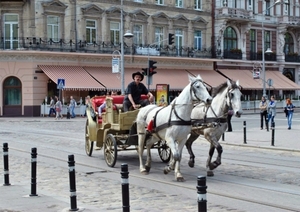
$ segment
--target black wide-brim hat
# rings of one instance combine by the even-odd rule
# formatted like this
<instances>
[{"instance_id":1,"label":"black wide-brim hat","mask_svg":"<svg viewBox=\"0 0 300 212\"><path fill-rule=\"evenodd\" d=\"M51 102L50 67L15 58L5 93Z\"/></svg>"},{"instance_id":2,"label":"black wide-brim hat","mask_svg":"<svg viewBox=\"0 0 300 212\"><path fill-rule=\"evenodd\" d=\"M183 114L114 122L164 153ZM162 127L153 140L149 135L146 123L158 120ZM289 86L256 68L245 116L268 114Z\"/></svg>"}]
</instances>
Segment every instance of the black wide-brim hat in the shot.
<instances>
[{"instance_id":1,"label":"black wide-brim hat","mask_svg":"<svg viewBox=\"0 0 300 212\"><path fill-rule=\"evenodd\" d=\"M141 77L141 81L143 81L144 77L144 75L140 72L136 72L132 74L132 77L134 81L134 77L137 75L140 75Z\"/></svg>"}]
</instances>

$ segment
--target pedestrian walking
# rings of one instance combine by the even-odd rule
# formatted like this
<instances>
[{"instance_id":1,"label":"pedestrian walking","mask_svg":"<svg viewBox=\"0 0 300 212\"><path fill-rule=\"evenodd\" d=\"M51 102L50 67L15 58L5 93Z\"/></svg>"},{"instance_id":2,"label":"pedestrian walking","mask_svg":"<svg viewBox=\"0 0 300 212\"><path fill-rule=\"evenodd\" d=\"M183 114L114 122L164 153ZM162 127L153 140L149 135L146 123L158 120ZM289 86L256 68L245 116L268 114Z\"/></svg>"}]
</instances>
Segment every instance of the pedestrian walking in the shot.
<instances>
[{"instance_id":1,"label":"pedestrian walking","mask_svg":"<svg viewBox=\"0 0 300 212\"><path fill-rule=\"evenodd\" d=\"M259 105L260 111L260 116L261 130L263 130L263 123L265 119L265 126L267 130L267 117L268 111L267 113L268 104L265 97L263 96L262 95L261 101Z\"/></svg>"},{"instance_id":2,"label":"pedestrian walking","mask_svg":"<svg viewBox=\"0 0 300 212\"><path fill-rule=\"evenodd\" d=\"M274 123L274 119L276 115L276 103L277 103L274 96L271 96L270 103L269 101L268 108L268 123L269 123L271 119L271 123Z\"/></svg>"},{"instance_id":3,"label":"pedestrian walking","mask_svg":"<svg viewBox=\"0 0 300 212\"><path fill-rule=\"evenodd\" d=\"M55 104L56 103L53 97L51 95L50 100L50 105L49 116L50 118L53 113L54 113L55 118L56 117Z\"/></svg>"},{"instance_id":4,"label":"pedestrian walking","mask_svg":"<svg viewBox=\"0 0 300 212\"><path fill-rule=\"evenodd\" d=\"M60 100L59 99L58 97L55 105L56 111L56 118L54 119L58 120L56 119L61 118L62 119L63 118L62 111L62 104Z\"/></svg>"},{"instance_id":5,"label":"pedestrian walking","mask_svg":"<svg viewBox=\"0 0 300 212\"><path fill-rule=\"evenodd\" d=\"M286 110L286 115L288 123L288 130L289 130L291 129L292 121L292 120L294 109L295 106L292 103L291 99L287 98L286 103L285 112Z\"/></svg>"},{"instance_id":6,"label":"pedestrian walking","mask_svg":"<svg viewBox=\"0 0 300 212\"><path fill-rule=\"evenodd\" d=\"M70 96L70 106L71 118L75 118L76 116L75 111L74 113L75 108L77 105L76 100L72 97L74 96Z\"/></svg>"}]
</instances>

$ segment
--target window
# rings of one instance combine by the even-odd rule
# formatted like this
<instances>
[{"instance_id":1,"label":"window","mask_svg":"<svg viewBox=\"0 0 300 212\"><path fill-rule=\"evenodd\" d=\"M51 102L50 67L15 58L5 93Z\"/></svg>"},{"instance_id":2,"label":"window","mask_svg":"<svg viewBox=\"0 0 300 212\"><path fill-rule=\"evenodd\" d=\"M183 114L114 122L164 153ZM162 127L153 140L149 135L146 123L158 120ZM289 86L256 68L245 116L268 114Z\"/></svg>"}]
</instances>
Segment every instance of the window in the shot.
<instances>
[{"instance_id":1,"label":"window","mask_svg":"<svg viewBox=\"0 0 300 212\"><path fill-rule=\"evenodd\" d=\"M4 82L4 105L21 105L21 83L19 79L15 77L8 77Z\"/></svg>"},{"instance_id":2,"label":"window","mask_svg":"<svg viewBox=\"0 0 300 212\"><path fill-rule=\"evenodd\" d=\"M157 5L164 5L164 0L155 0Z\"/></svg>"},{"instance_id":3,"label":"window","mask_svg":"<svg viewBox=\"0 0 300 212\"><path fill-rule=\"evenodd\" d=\"M237 35L235 31L232 27L228 27L228 29L227 27L224 33L224 50L238 49L236 48L238 48L237 43Z\"/></svg>"},{"instance_id":4,"label":"window","mask_svg":"<svg viewBox=\"0 0 300 212\"><path fill-rule=\"evenodd\" d=\"M183 6L183 0L176 0L175 5L177 7L178 7L182 8Z\"/></svg>"},{"instance_id":5,"label":"window","mask_svg":"<svg viewBox=\"0 0 300 212\"><path fill-rule=\"evenodd\" d=\"M284 52L286 55L292 53L294 53L294 42L292 37L290 33L286 33L285 36Z\"/></svg>"},{"instance_id":6,"label":"window","mask_svg":"<svg viewBox=\"0 0 300 212\"><path fill-rule=\"evenodd\" d=\"M195 7L194 5L195 10L201 10L202 9L201 4L201 0L194 0L194 3Z\"/></svg>"},{"instance_id":7,"label":"window","mask_svg":"<svg viewBox=\"0 0 300 212\"><path fill-rule=\"evenodd\" d=\"M271 44L270 31L264 31L265 43L265 49L264 47L265 52L268 48L271 48Z\"/></svg>"},{"instance_id":8,"label":"window","mask_svg":"<svg viewBox=\"0 0 300 212\"><path fill-rule=\"evenodd\" d=\"M232 0L232 8L237 8L237 0Z\"/></svg>"},{"instance_id":9,"label":"window","mask_svg":"<svg viewBox=\"0 0 300 212\"><path fill-rule=\"evenodd\" d=\"M134 2L143 2L143 0L134 0Z\"/></svg>"},{"instance_id":10,"label":"window","mask_svg":"<svg viewBox=\"0 0 300 212\"><path fill-rule=\"evenodd\" d=\"M141 25L134 25L133 30L134 38L133 36L134 40L134 44L141 45L143 44L143 26Z\"/></svg>"},{"instance_id":11,"label":"window","mask_svg":"<svg viewBox=\"0 0 300 212\"><path fill-rule=\"evenodd\" d=\"M201 50L202 42L202 38L201 31L195 31L194 34L194 49L199 50Z\"/></svg>"},{"instance_id":12,"label":"window","mask_svg":"<svg viewBox=\"0 0 300 212\"><path fill-rule=\"evenodd\" d=\"M115 22L111 22L110 25L110 34L111 42L114 44L119 44L120 42L120 23Z\"/></svg>"},{"instance_id":13,"label":"window","mask_svg":"<svg viewBox=\"0 0 300 212\"><path fill-rule=\"evenodd\" d=\"M19 45L18 38L19 34L17 33L19 32L18 29L19 28L18 23L18 15L14 14L5 14L4 17L4 49L14 49L18 48L18 43Z\"/></svg>"},{"instance_id":14,"label":"window","mask_svg":"<svg viewBox=\"0 0 300 212\"><path fill-rule=\"evenodd\" d=\"M155 27L155 43L159 44L159 46L163 46L163 28L161 27Z\"/></svg>"},{"instance_id":15,"label":"window","mask_svg":"<svg viewBox=\"0 0 300 212\"><path fill-rule=\"evenodd\" d=\"M86 39L87 43L92 44L90 43L96 42L96 21L94 20L87 20L86 23Z\"/></svg>"},{"instance_id":16,"label":"window","mask_svg":"<svg viewBox=\"0 0 300 212\"><path fill-rule=\"evenodd\" d=\"M265 15L270 16L270 11L271 7L270 9L271 4L270 6L270 1L266 1L266 2L265 6L266 4L265 11Z\"/></svg>"},{"instance_id":17,"label":"window","mask_svg":"<svg viewBox=\"0 0 300 212\"><path fill-rule=\"evenodd\" d=\"M47 35L48 39L51 39L56 42L59 41L59 17L57 16L47 16Z\"/></svg>"},{"instance_id":18,"label":"window","mask_svg":"<svg viewBox=\"0 0 300 212\"><path fill-rule=\"evenodd\" d=\"M180 52L183 42L183 33L181 29L176 29L175 32L175 45L177 48L177 55L180 56L181 54L181 50Z\"/></svg>"},{"instance_id":19,"label":"window","mask_svg":"<svg viewBox=\"0 0 300 212\"><path fill-rule=\"evenodd\" d=\"M256 53L256 30L251 29L250 32L250 52L254 53L255 51Z\"/></svg>"}]
</instances>

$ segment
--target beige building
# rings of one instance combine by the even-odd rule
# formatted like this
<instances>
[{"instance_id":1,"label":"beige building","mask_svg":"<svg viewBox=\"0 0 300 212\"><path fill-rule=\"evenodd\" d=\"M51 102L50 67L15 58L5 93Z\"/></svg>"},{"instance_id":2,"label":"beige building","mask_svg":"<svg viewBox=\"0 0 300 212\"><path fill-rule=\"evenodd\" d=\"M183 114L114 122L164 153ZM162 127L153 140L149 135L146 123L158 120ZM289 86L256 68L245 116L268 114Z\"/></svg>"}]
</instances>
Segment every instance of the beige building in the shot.
<instances>
[{"instance_id":1,"label":"beige building","mask_svg":"<svg viewBox=\"0 0 300 212\"><path fill-rule=\"evenodd\" d=\"M78 101L88 95L100 95L109 90L122 90L132 79L130 74L148 67L148 60L157 61L157 74L153 75L152 81L143 80L150 90L154 92L157 84L168 84L170 90L169 97L175 97L188 83L187 74L200 74L209 87L216 87L227 78L240 81L247 98L252 99L261 95L264 83L262 79L262 56L261 52L262 38L261 28L265 28L265 47L275 49L276 53L265 56L266 80L270 76L274 77L271 92L280 95L298 96L299 70L298 44L299 36L297 25L300 11L296 1L285 7L282 3L272 7L275 1L253 0L135 0L101 0L97 1L57 0L42 1L16 0L12 1L0 0L0 7L0 95L0 116L39 116L41 104L51 96L58 95L65 104L71 95ZM113 59L121 59L124 54L124 73L112 73L113 69L118 70L118 66L112 65ZM64 88L59 96L57 85L59 79L65 79ZM253 79L253 69L260 73L260 79ZM129 39L123 37L128 30L134 36ZM174 37L174 43L169 43L169 36ZM261 15L265 8L269 8L266 15ZM121 13L123 13L123 24L121 24ZM123 49L121 43L124 39Z\"/></svg>"},{"instance_id":2,"label":"beige building","mask_svg":"<svg viewBox=\"0 0 300 212\"><path fill-rule=\"evenodd\" d=\"M187 73L196 74L213 72L213 61L208 50L212 47L211 32L211 4L203 1L153 0L135 0L111 1L103 0L97 1L55 0L45 1L37 0L33 1L25 0L6 1L2 0L0 4L0 33L2 38L0 42L0 92L3 96L0 100L0 116L35 116L40 115L40 106L46 99L49 104L49 96L58 95L58 91L56 86L58 79L65 79L65 85L61 97L64 102L68 102L71 94L79 101L87 95L102 94L107 90L121 90L122 76L125 81L125 86L130 82L132 73L148 67L148 60L157 61L157 74L153 76L152 82L148 84L149 89L155 91L155 84L169 84L174 95L189 83ZM134 34L132 39L124 39L124 74L112 74L112 58L120 59L121 53L121 11L123 11L124 34L128 30ZM168 45L169 33L174 34L174 44Z\"/></svg>"}]
</instances>

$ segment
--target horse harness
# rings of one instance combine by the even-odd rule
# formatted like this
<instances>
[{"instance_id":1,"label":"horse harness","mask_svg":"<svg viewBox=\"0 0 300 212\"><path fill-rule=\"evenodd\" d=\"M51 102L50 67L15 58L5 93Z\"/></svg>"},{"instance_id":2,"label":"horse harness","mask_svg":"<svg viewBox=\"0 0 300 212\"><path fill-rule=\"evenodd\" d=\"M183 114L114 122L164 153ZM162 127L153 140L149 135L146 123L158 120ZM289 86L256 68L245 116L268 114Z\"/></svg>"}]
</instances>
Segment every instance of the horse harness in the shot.
<instances>
[{"instance_id":1,"label":"horse harness","mask_svg":"<svg viewBox=\"0 0 300 212\"><path fill-rule=\"evenodd\" d=\"M154 133L162 140L158 134L159 131L163 129L167 128L171 126L176 125L188 126L192 125L192 121L190 120L184 120L180 117L179 116L175 108L176 104L176 99L175 99L173 104L171 105L172 107L169 116L168 122L163 124L159 126L156 126L156 121L157 115L164 107L163 107L156 111L152 121L153 121L153 129L151 133ZM195 93L195 88L194 90L193 84L199 81L203 83L203 81L199 79L198 79L192 83L190 89L190 93ZM173 110L175 115L178 119L180 120L171 120L172 112ZM196 99L200 102L202 101L195 95Z\"/></svg>"},{"instance_id":2,"label":"horse harness","mask_svg":"<svg viewBox=\"0 0 300 212\"><path fill-rule=\"evenodd\" d=\"M218 117L213 109L210 104L210 106L206 108L205 114L203 119L192 119L192 126L198 128L200 127L200 129L204 128L208 128L213 127L220 126L220 124L225 123L227 122L227 118L228 112L223 114L221 117ZM231 97L229 94L233 88L227 90L227 96L229 99L229 106L225 105L229 108L232 108ZM207 112L210 107L215 117L213 117L207 118Z\"/></svg>"}]
</instances>

